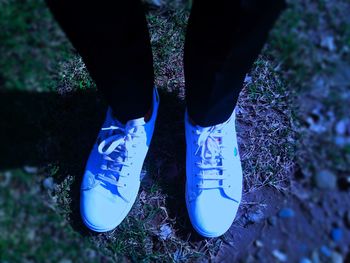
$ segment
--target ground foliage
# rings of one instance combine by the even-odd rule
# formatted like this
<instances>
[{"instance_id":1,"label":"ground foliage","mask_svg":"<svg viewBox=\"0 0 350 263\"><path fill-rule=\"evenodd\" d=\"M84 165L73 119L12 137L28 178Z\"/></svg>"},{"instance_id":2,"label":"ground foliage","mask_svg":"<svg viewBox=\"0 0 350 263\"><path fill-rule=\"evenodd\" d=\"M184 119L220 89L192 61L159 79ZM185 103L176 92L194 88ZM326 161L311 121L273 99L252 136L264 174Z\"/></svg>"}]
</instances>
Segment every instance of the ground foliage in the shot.
<instances>
[{"instance_id":1,"label":"ground foliage","mask_svg":"<svg viewBox=\"0 0 350 263\"><path fill-rule=\"evenodd\" d=\"M156 83L160 90L163 104L153 145L144 167L144 179L139 196L129 216L116 230L102 234L94 234L86 230L79 219L79 186L84 163L103 118L105 103L96 92L96 88L79 56L64 35L41 0L19 2L8 0L0 0L0 69L0 85L3 123L1 129L12 132L10 138L17 143L14 150L6 140L2 145L6 152L1 149L0 196L0 262L172 262L179 262L215 259L223 245L230 242L230 234L216 239L201 239L192 231L183 203L184 164L183 119L184 80L182 66L184 35L191 3L179 1L147 1L147 14L155 63ZM293 184L300 179L304 187L313 187L315 178L320 171L327 170L334 174L340 183L349 176L350 144L350 121L348 116L350 71L349 59L350 48L349 3L345 1L308 0L304 1L290 1L289 7L277 23L262 53L247 76L237 107L238 133L245 180L242 211L249 210L250 202L244 197L268 185L285 193L299 194ZM18 131L26 127L27 137ZM39 156L38 160L33 157L34 153Z\"/></svg>"}]
</instances>

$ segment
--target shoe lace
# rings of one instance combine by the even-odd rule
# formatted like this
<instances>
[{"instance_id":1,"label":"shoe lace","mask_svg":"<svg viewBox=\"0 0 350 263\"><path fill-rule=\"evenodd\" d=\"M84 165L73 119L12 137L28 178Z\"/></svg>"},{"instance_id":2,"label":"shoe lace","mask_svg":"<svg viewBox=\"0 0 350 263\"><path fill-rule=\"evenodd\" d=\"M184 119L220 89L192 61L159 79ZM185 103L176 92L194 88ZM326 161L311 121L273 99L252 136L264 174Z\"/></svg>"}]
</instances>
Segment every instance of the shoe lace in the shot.
<instances>
[{"instance_id":1,"label":"shoe lace","mask_svg":"<svg viewBox=\"0 0 350 263\"><path fill-rule=\"evenodd\" d=\"M143 125L130 127L126 126L125 128L112 125L108 127L102 128L103 131L109 131L109 133L104 140L99 143L98 147L98 151L103 157L104 161L100 167L102 172L98 174L98 178L103 181L107 182L118 187L126 187L125 183L120 182L120 177L125 177L129 176L129 173L125 174L123 171L123 167L128 167L132 165L132 154L130 154L136 146L137 143L134 139L141 136L144 132Z\"/></svg>"},{"instance_id":2,"label":"shoe lace","mask_svg":"<svg viewBox=\"0 0 350 263\"><path fill-rule=\"evenodd\" d=\"M223 135L223 129L226 124L222 124L206 128L200 129L195 130L195 134L199 135L196 142L197 148L194 155L198 158L195 164L199 169L199 172L195 174L198 181L196 185L198 189L210 189L225 188L221 182L227 178L224 172L226 170L223 166L223 160L225 159L222 152L225 146L221 144ZM206 184L209 180L210 184L206 186Z\"/></svg>"}]
</instances>

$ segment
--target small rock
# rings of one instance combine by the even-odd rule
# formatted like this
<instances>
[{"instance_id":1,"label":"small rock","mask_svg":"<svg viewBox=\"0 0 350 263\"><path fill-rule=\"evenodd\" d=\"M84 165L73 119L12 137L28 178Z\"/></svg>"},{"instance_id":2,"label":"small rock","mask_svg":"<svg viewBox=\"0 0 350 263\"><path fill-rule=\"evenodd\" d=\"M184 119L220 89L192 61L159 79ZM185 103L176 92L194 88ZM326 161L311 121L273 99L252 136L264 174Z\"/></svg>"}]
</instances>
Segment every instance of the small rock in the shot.
<instances>
[{"instance_id":1,"label":"small rock","mask_svg":"<svg viewBox=\"0 0 350 263\"><path fill-rule=\"evenodd\" d=\"M326 48L330 51L332 52L336 50L335 42L334 41L334 37L332 36L324 36L323 38L322 36L321 43L321 47Z\"/></svg>"},{"instance_id":2,"label":"small rock","mask_svg":"<svg viewBox=\"0 0 350 263\"><path fill-rule=\"evenodd\" d=\"M30 174L34 174L38 173L38 169L37 167L29 166L24 166L23 169L26 173Z\"/></svg>"},{"instance_id":3,"label":"small rock","mask_svg":"<svg viewBox=\"0 0 350 263\"><path fill-rule=\"evenodd\" d=\"M301 263L311 263L313 262L309 259L307 258L303 258L298 262Z\"/></svg>"},{"instance_id":4,"label":"small rock","mask_svg":"<svg viewBox=\"0 0 350 263\"><path fill-rule=\"evenodd\" d=\"M317 173L316 173L314 178L316 186L321 189L335 189L337 184L337 179L336 175L332 172L328 170L323 170Z\"/></svg>"},{"instance_id":5,"label":"small rock","mask_svg":"<svg viewBox=\"0 0 350 263\"><path fill-rule=\"evenodd\" d=\"M275 226L277 222L277 220L276 216L272 216L268 218L268 222L271 226Z\"/></svg>"},{"instance_id":6,"label":"small rock","mask_svg":"<svg viewBox=\"0 0 350 263\"><path fill-rule=\"evenodd\" d=\"M309 128L310 130L316 133L320 134L326 131L326 127L321 123L317 123L312 117L307 117L306 120L307 124L308 122Z\"/></svg>"},{"instance_id":7,"label":"small rock","mask_svg":"<svg viewBox=\"0 0 350 263\"><path fill-rule=\"evenodd\" d=\"M150 2L154 5L158 7L160 7L162 4L163 3L159 0L152 0L148 1Z\"/></svg>"},{"instance_id":8,"label":"small rock","mask_svg":"<svg viewBox=\"0 0 350 263\"><path fill-rule=\"evenodd\" d=\"M327 257L331 257L332 253L332 252L326 245L322 245L324 246L321 246L320 250L321 254Z\"/></svg>"},{"instance_id":9,"label":"small rock","mask_svg":"<svg viewBox=\"0 0 350 263\"><path fill-rule=\"evenodd\" d=\"M334 242L338 242L342 239L343 233L342 229L340 228L333 228L331 232L331 237Z\"/></svg>"},{"instance_id":10,"label":"small rock","mask_svg":"<svg viewBox=\"0 0 350 263\"><path fill-rule=\"evenodd\" d=\"M279 250L276 249L272 251L273 256L279 261L282 262L286 262L287 260L287 255Z\"/></svg>"},{"instance_id":11,"label":"small rock","mask_svg":"<svg viewBox=\"0 0 350 263\"><path fill-rule=\"evenodd\" d=\"M167 239L171 236L172 232L171 226L170 228L167 224L165 224L161 226L160 229L159 236L162 240L166 240Z\"/></svg>"},{"instance_id":12,"label":"small rock","mask_svg":"<svg viewBox=\"0 0 350 263\"><path fill-rule=\"evenodd\" d=\"M338 135L345 135L345 134L347 130L347 124L346 120L342 120L337 123L335 128Z\"/></svg>"},{"instance_id":13,"label":"small rock","mask_svg":"<svg viewBox=\"0 0 350 263\"><path fill-rule=\"evenodd\" d=\"M325 89L327 81L326 83L326 81L324 77L320 76L315 76L314 80L313 78L313 84L314 88L318 93L321 89L323 91Z\"/></svg>"},{"instance_id":14,"label":"small rock","mask_svg":"<svg viewBox=\"0 0 350 263\"><path fill-rule=\"evenodd\" d=\"M264 246L263 245L262 241L258 240L254 240L256 241L254 242L256 246L256 247L260 248Z\"/></svg>"},{"instance_id":15,"label":"small rock","mask_svg":"<svg viewBox=\"0 0 350 263\"><path fill-rule=\"evenodd\" d=\"M30 229L27 233L27 239L30 241L34 241L36 236L36 231L34 229Z\"/></svg>"},{"instance_id":16,"label":"small rock","mask_svg":"<svg viewBox=\"0 0 350 263\"><path fill-rule=\"evenodd\" d=\"M252 83L252 77L247 74L245 77L244 82L245 83L249 84Z\"/></svg>"},{"instance_id":17,"label":"small rock","mask_svg":"<svg viewBox=\"0 0 350 263\"><path fill-rule=\"evenodd\" d=\"M49 178L45 178L43 182L43 184L44 188L50 190L54 190L55 184L54 186L54 181L52 177L47 177Z\"/></svg>"},{"instance_id":18,"label":"small rock","mask_svg":"<svg viewBox=\"0 0 350 263\"><path fill-rule=\"evenodd\" d=\"M279 211L278 216L281 218L290 218L295 216L295 213L293 209L289 208L283 208Z\"/></svg>"},{"instance_id":19,"label":"small rock","mask_svg":"<svg viewBox=\"0 0 350 263\"><path fill-rule=\"evenodd\" d=\"M257 223L263 220L264 218L264 213L259 209L255 211L253 211L248 213L247 217L249 221L253 223Z\"/></svg>"},{"instance_id":20,"label":"small rock","mask_svg":"<svg viewBox=\"0 0 350 263\"><path fill-rule=\"evenodd\" d=\"M334 139L335 144L341 147L344 147L347 143L348 145L348 138L347 138L343 136L335 136Z\"/></svg>"},{"instance_id":21,"label":"small rock","mask_svg":"<svg viewBox=\"0 0 350 263\"><path fill-rule=\"evenodd\" d=\"M344 261L343 257L340 253L334 252L333 252L331 256L332 263L344 263Z\"/></svg>"}]
</instances>

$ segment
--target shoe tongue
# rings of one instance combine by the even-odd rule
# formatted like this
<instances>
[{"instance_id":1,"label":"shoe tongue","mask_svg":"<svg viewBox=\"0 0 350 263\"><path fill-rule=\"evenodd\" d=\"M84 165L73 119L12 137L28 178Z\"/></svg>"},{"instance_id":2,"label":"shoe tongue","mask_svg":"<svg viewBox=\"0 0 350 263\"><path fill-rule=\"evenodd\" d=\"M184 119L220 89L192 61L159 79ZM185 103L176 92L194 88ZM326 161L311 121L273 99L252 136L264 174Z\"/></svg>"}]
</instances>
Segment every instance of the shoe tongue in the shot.
<instances>
[{"instance_id":1,"label":"shoe tongue","mask_svg":"<svg viewBox=\"0 0 350 263\"><path fill-rule=\"evenodd\" d=\"M124 128L126 125L119 121L120 120L115 119L113 120L116 125L116 126Z\"/></svg>"},{"instance_id":2,"label":"shoe tongue","mask_svg":"<svg viewBox=\"0 0 350 263\"><path fill-rule=\"evenodd\" d=\"M202 133L204 132L208 132L209 131L211 127L202 127L197 125L196 124L195 129Z\"/></svg>"},{"instance_id":3,"label":"shoe tongue","mask_svg":"<svg viewBox=\"0 0 350 263\"><path fill-rule=\"evenodd\" d=\"M140 126L146 124L145 119L144 121L144 117L141 117L141 118L130 120L126 123L126 126L129 127Z\"/></svg>"}]
</instances>

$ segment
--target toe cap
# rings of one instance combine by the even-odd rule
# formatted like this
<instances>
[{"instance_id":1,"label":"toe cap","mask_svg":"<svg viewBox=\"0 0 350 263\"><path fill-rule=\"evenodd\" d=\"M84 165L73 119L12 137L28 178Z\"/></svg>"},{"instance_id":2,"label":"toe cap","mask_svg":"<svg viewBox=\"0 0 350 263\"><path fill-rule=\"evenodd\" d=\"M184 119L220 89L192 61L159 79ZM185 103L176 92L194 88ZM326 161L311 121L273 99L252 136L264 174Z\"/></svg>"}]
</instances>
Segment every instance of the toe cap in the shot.
<instances>
[{"instance_id":1,"label":"toe cap","mask_svg":"<svg viewBox=\"0 0 350 263\"><path fill-rule=\"evenodd\" d=\"M223 197L221 193L218 189L213 190L207 190L199 195L196 199L190 202L187 202L190 218L193 226L197 232L203 236L208 237L217 237L222 235L229 229L233 222L237 212L239 205L239 203L227 198Z\"/></svg>"},{"instance_id":2,"label":"toe cap","mask_svg":"<svg viewBox=\"0 0 350 263\"><path fill-rule=\"evenodd\" d=\"M87 227L94 231L99 232L105 232L113 229L118 226L121 222L126 216L129 210L128 204L121 198L114 198L111 196L106 195L94 189L87 191L82 191L81 193L80 210L83 221Z\"/></svg>"}]
</instances>

